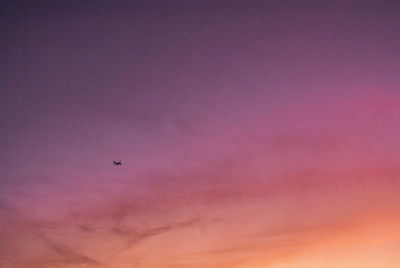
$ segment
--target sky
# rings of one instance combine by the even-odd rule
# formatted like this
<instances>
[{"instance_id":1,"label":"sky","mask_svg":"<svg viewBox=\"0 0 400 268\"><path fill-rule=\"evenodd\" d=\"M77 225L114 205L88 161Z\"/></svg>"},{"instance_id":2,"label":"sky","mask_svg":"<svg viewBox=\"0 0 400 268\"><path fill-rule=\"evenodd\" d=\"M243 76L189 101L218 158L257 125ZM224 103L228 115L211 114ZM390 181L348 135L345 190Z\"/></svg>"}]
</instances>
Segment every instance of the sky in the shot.
<instances>
[{"instance_id":1,"label":"sky","mask_svg":"<svg viewBox=\"0 0 400 268\"><path fill-rule=\"evenodd\" d=\"M172 1L74 1L9 1L0 2L0 126L0 268L11 268L311 268L394 268L400 265L400 92L400 4L396 1L290 1L286 0L244 1ZM111 161L122 161L122 166L115 166Z\"/></svg>"}]
</instances>

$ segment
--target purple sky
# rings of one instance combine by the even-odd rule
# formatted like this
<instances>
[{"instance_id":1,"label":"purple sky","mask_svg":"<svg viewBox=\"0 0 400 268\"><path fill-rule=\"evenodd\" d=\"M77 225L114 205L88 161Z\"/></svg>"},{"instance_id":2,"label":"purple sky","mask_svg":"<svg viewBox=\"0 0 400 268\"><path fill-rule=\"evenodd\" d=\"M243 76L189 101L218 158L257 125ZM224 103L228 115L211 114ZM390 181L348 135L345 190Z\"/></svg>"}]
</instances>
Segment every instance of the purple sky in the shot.
<instances>
[{"instance_id":1,"label":"purple sky","mask_svg":"<svg viewBox=\"0 0 400 268\"><path fill-rule=\"evenodd\" d=\"M392 212L397 209L398 181L400 94L400 4L395 1L2 1L0 5L1 62L0 69L0 238L8 243L0 248L0 267L48 267L76 267L83 263L115 268L136 267L295 267L296 261L286 256L302 256L297 245L288 245L283 253L282 266L275 266L260 259L266 247L261 241L249 242L258 229L274 233L276 222L298 231L296 224L308 225L311 217L317 223L316 234L320 235L321 225L336 230L335 220L343 218L348 223L362 224L364 217L375 215L379 231L398 223ZM388 259L388 263L376 262L369 258L359 261L341 255L353 243L362 245L363 227L344 235L354 242L334 245L342 258L334 267L372 264L395 267L394 252L399 248L390 246L373 260ZM115 233L124 234L129 228L148 230L139 238L150 244L136 249L126 248ZM210 240L186 237L184 231L176 235L169 246L153 245L173 230L207 231ZM188 245L188 254L208 252L204 258L180 256L182 240ZM252 223L250 219L259 217L259 207L277 216ZM304 267L318 267L318 257L306 259L296 262ZM154 261L138 258L149 246L157 257ZM370 238L388 243L386 234L374 231ZM326 241L316 243L308 232L301 241L315 245L327 245ZM238 250L224 263L217 252ZM388 198L370 208L373 195ZM26 245L26 241L40 244L38 252ZM133 250L132 260L117 252ZM112 160L122 160L122 167L112 166ZM326 257L324 249L318 248L316 255ZM364 180L362 190L357 187L359 176ZM310 185L322 191L317 194L310 192ZM360 257L370 249L357 248ZM50 230L44 226L50 222L57 227ZM65 237L75 231L76 240ZM347 219L348 214L365 216ZM236 239L237 230L244 240ZM104 247L92 245L104 241Z\"/></svg>"}]
</instances>

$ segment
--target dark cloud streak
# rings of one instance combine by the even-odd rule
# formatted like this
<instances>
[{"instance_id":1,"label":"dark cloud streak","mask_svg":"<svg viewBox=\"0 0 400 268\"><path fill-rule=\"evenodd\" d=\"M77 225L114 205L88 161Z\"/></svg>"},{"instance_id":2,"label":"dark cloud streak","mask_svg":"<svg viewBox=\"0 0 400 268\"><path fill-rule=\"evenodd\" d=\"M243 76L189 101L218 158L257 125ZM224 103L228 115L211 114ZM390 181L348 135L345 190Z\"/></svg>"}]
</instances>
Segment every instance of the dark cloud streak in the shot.
<instances>
[{"instance_id":1,"label":"dark cloud streak","mask_svg":"<svg viewBox=\"0 0 400 268\"><path fill-rule=\"evenodd\" d=\"M171 231L186 228L194 225L200 222L202 220L198 219L192 219L192 220L174 223L167 225L164 226L147 229L139 232L135 232L129 235L127 235L127 241L126 241L124 246L116 250L114 254L117 254L127 250L134 246L138 243L142 241L161 234Z\"/></svg>"}]
</instances>

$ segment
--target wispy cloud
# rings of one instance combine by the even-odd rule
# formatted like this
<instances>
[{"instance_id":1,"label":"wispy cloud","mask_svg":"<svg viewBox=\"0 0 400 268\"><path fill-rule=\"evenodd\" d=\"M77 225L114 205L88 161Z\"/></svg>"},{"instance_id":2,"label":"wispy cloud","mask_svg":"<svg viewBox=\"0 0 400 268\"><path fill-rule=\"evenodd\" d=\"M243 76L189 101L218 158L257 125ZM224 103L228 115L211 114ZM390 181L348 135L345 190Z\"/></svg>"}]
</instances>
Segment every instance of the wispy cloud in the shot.
<instances>
[{"instance_id":1,"label":"wispy cloud","mask_svg":"<svg viewBox=\"0 0 400 268\"><path fill-rule=\"evenodd\" d=\"M171 224L153 228L146 229L141 231L133 232L134 233L122 232L125 234L125 238L126 242L124 242L125 245L120 248L116 250L114 254L117 254L123 251L127 250L136 245L140 242L144 240L171 231L189 227L194 225L200 222L202 220L198 219L193 219L187 221L172 223Z\"/></svg>"},{"instance_id":2,"label":"wispy cloud","mask_svg":"<svg viewBox=\"0 0 400 268\"><path fill-rule=\"evenodd\" d=\"M51 249L58 253L64 260L66 263L73 264L87 264L96 265L100 263L94 259L79 253L72 249L72 248L60 243L54 241L43 235L39 236L44 243Z\"/></svg>"}]
</instances>

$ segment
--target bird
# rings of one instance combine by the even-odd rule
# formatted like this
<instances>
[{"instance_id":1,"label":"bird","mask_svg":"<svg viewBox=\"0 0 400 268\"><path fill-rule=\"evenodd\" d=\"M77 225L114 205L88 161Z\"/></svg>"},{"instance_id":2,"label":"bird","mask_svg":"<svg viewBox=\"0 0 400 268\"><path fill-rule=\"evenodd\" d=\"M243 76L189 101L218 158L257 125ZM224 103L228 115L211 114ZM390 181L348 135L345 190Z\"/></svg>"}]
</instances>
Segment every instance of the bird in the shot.
<instances>
[{"instance_id":1,"label":"bird","mask_svg":"<svg viewBox=\"0 0 400 268\"><path fill-rule=\"evenodd\" d=\"M120 160L119 162L113 161L113 164L116 165L122 165L122 162Z\"/></svg>"}]
</instances>

